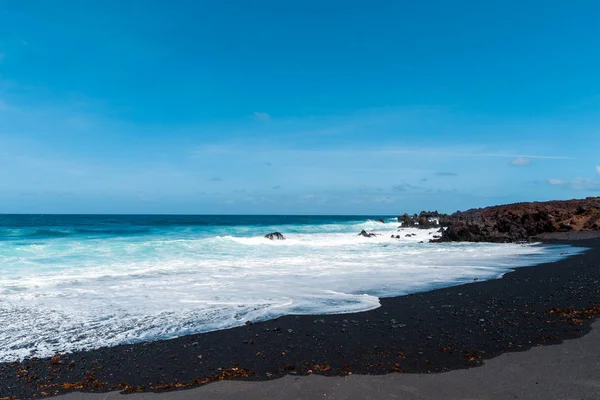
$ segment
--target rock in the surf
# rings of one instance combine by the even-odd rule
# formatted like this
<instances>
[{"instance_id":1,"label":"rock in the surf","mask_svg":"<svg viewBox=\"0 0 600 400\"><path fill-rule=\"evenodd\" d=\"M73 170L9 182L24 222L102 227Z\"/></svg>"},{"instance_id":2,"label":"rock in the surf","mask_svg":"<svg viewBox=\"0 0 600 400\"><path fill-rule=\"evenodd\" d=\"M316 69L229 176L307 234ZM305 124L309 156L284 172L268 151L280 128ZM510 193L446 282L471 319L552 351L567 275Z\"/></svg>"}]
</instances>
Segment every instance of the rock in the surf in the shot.
<instances>
[{"instance_id":1,"label":"rock in the surf","mask_svg":"<svg viewBox=\"0 0 600 400\"><path fill-rule=\"evenodd\" d=\"M373 233L369 233L364 230L363 230L357 235L365 237L374 237L377 235Z\"/></svg>"},{"instance_id":2,"label":"rock in the surf","mask_svg":"<svg viewBox=\"0 0 600 400\"><path fill-rule=\"evenodd\" d=\"M285 240L285 237L279 232L275 232L264 235L266 236L264 237L271 240Z\"/></svg>"}]
</instances>

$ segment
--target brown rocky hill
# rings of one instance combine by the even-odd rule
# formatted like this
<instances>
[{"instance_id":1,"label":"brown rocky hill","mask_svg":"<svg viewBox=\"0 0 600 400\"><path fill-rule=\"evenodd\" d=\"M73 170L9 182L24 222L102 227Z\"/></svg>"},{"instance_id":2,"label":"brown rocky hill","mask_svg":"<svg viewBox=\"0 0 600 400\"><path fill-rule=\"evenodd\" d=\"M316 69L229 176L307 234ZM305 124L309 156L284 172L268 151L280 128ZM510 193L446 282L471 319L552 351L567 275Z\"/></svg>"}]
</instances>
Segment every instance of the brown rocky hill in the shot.
<instances>
[{"instance_id":1,"label":"brown rocky hill","mask_svg":"<svg viewBox=\"0 0 600 400\"><path fill-rule=\"evenodd\" d=\"M514 242L526 240L537 235L556 232L585 231L600 230L600 197L590 197L585 199L577 200L538 202L520 203L476 209L440 216L440 225L448 227L437 241L444 242L461 241L484 242Z\"/></svg>"}]
</instances>

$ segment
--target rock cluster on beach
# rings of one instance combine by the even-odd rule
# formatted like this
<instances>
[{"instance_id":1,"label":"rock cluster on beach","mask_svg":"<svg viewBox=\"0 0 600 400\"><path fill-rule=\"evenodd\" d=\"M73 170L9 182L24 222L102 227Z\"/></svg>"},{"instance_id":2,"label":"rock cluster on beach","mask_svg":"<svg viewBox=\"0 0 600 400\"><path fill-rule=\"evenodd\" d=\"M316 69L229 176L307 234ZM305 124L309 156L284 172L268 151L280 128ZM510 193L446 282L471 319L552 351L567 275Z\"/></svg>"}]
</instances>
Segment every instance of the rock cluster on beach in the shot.
<instances>
[{"instance_id":1,"label":"rock cluster on beach","mask_svg":"<svg viewBox=\"0 0 600 400\"><path fill-rule=\"evenodd\" d=\"M574 232L600 230L600 197L590 197L579 200L520 203L469 210L448 215L426 212L411 217L406 214L398 218L403 227L425 227L430 228L438 226L448 227L441 233L441 237L431 240L437 242L458 242L462 241L477 242L513 242L526 241L538 235L557 232ZM431 225L435 222L440 225Z\"/></svg>"}]
</instances>

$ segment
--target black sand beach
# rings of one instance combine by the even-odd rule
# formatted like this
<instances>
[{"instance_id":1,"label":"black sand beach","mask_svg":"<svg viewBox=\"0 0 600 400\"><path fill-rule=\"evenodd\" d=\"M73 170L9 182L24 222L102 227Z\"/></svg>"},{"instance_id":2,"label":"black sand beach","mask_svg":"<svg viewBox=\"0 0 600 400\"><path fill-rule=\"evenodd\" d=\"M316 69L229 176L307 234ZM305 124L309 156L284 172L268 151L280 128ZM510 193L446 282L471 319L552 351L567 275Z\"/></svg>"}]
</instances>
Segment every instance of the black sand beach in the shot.
<instances>
[{"instance_id":1,"label":"black sand beach","mask_svg":"<svg viewBox=\"0 0 600 400\"><path fill-rule=\"evenodd\" d=\"M554 346L539 346L523 352L509 352L487 361L482 367L456 370L441 373L425 374L350 375L336 377L326 377L314 374L303 376L287 375L279 379L266 381L221 381L187 390L156 393L148 392L123 395L116 391L109 393L87 393L75 392L53 398L63 400L187 400L191 399L216 400L277 400L281 399L300 400L325 399L332 400L454 400L477 399L495 400L518 399L536 400L565 399L598 400L600 396L600 321L595 321L591 332L579 340L570 340Z\"/></svg>"},{"instance_id":2,"label":"black sand beach","mask_svg":"<svg viewBox=\"0 0 600 400\"><path fill-rule=\"evenodd\" d=\"M523 351L536 346L556 344L566 339L579 338L590 331L593 319L600 314L600 238L596 235L584 238L569 233L568 242L563 236L545 240L551 243L566 243L591 249L558 262L517 269L500 279L436 290L424 293L381 300L381 307L373 311L351 314L319 316L290 316L237 328L156 342L122 346L0 365L0 398L29 399L75 391L102 392L121 390L126 392L181 390L224 379L267 380L289 375L331 375L407 373L433 373L479 366L486 360L506 352Z\"/></svg>"}]
</instances>

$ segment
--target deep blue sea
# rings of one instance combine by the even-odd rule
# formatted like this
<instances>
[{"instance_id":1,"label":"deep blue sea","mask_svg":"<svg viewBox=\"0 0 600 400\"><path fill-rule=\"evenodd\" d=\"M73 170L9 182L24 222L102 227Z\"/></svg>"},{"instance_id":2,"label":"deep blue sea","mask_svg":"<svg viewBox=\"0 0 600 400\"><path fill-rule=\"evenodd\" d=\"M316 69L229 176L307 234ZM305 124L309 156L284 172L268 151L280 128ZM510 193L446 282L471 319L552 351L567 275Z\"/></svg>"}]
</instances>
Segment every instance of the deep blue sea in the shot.
<instances>
[{"instance_id":1,"label":"deep blue sea","mask_svg":"<svg viewBox=\"0 0 600 400\"><path fill-rule=\"evenodd\" d=\"M386 223L376 222L375 217L353 216L157 216L0 215L0 361L9 361L30 356L47 356L59 351L69 351L172 337L198 332L222 329L288 314L346 313L377 308L381 297L394 296L484 279L497 278L512 268L559 259L578 250L557 246L502 244L428 244L435 231L409 228L397 232L399 224L395 218L385 217ZM273 231L283 232L287 239L283 241L269 241L262 236ZM374 238L365 238L357 235L362 229L380 234ZM400 233L400 240L390 237Z\"/></svg>"}]
</instances>

